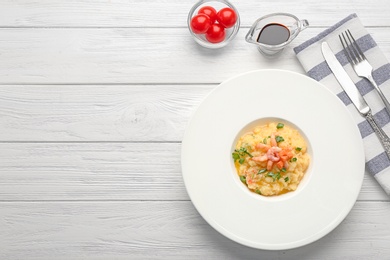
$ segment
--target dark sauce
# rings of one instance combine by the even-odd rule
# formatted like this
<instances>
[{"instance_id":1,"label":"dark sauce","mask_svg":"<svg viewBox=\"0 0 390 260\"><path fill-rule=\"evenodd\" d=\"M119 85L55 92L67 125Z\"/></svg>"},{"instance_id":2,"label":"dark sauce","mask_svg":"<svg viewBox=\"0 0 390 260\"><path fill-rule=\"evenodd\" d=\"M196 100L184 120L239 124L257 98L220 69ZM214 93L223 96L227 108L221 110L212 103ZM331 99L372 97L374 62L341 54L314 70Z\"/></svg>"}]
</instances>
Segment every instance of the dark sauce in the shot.
<instances>
[{"instance_id":1,"label":"dark sauce","mask_svg":"<svg viewBox=\"0 0 390 260\"><path fill-rule=\"evenodd\" d=\"M257 42L264 44L271 45L277 45L281 44L285 42L289 39L290 35L290 32L288 28L283 25L275 23L270 23L263 27L258 37Z\"/></svg>"}]
</instances>

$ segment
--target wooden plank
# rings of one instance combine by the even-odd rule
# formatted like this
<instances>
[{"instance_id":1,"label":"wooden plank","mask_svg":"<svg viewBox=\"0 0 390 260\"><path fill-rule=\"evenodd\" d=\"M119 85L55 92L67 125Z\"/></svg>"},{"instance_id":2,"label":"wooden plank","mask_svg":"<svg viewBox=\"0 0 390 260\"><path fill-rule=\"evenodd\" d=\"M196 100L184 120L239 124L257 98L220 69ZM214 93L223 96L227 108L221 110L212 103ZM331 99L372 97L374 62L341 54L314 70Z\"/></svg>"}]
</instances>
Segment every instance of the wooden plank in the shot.
<instances>
[{"instance_id":1,"label":"wooden plank","mask_svg":"<svg viewBox=\"0 0 390 260\"><path fill-rule=\"evenodd\" d=\"M0 26L7 27L125 27L185 27L188 12L196 1L164 0L152 0L148 1L136 0L129 1L125 0L107 1L98 0L80 1L76 0L66 1L57 0L51 1L11 0L3 0L0 4ZM292 13L303 19L308 19L313 26L328 26L340 20L351 13L357 12L366 26L390 26L389 7L387 0L376 0L374 4L367 4L367 0L360 0L340 1L336 0L322 1L311 1L302 3L291 1L236 1L231 2L236 6L240 13L243 26L249 26L258 18L269 13L282 12Z\"/></svg>"},{"instance_id":2,"label":"wooden plank","mask_svg":"<svg viewBox=\"0 0 390 260\"><path fill-rule=\"evenodd\" d=\"M190 116L203 99L216 85L116 85L60 86L56 85L30 86L6 86L2 85L0 91L0 141L137 141L181 141Z\"/></svg>"},{"instance_id":3,"label":"wooden plank","mask_svg":"<svg viewBox=\"0 0 390 260\"><path fill-rule=\"evenodd\" d=\"M42 28L38 29L2 28L0 32L0 50L1 54L0 73L0 84L70 84L79 83L83 84L128 83L136 84L205 83L220 83L228 78L250 70L271 68L291 70L304 73L292 50L293 47L322 31L320 27L305 30L284 52L280 57L272 60L261 55L253 45L246 43L244 39L247 30L241 30L236 38L230 45L218 50L205 49L194 42L186 28L171 28L79 29L58 29ZM369 28L370 31L386 55L390 54L390 39L387 31L380 28Z\"/></svg>"},{"instance_id":4,"label":"wooden plank","mask_svg":"<svg viewBox=\"0 0 390 260\"><path fill-rule=\"evenodd\" d=\"M315 260L326 259L385 259L390 253L388 229L390 224L390 206L388 202L358 202L340 226L320 240L302 248L284 251L264 251L245 247L222 236L203 220L189 201L179 202L93 202L71 203L67 202L49 203L0 203L0 222L1 226L0 239L1 243L0 252L1 259L75 259L203 259L271 259L290 260L306 258Z\"/></svg>"},{"instance_id":5,"label":"wooden plank","mask_svg":"<svg viewBox=\"0 0 390 260\"><path fill-rule=\"evenodd\" d=\"M0 84L65 83L65 84L82 83L100 84L113 83L219 83L231 76L254 69L277 67L293 70L301 69L298 62L290 51L285 59L264 64L265 58L260 55L257 50L244 41L245 32L241 31L236 40L227 48L219 50L213 50L205 49L196 44L185 28L171 29L146 29L140 28L120 29L22 29L0 29L0 50L2 50L2 61L0 65Z\"/></svg>"},{"instance_id":6,"label":"wooden plank","mask_svg":"<svg viewBox=\"0 0 390 260\"><path fill-rule=\"evenodd\" d=\"M180 171L180 144L132 143L69 144L50 144L29 143L25 144L2 144L0 167L2 173L0 177L0 200L140 200L188 200Z\"/></svg>"},{"instance_id":7,"label":"wooden plank","mask_svg":"<svg viewBox=\"0 0 390 260\"><path fill-rule=\"evenodd\" d=\"M156 201L163 200L189 200L182 178L180 160L181 147L180 143L67 143L2 143L0 159L0 201L42 201L65 200L148 200ZM389 201L390 199L371 176L366 174L361 192L358 200L376 200Z\"/></svg>"}]
</instances>

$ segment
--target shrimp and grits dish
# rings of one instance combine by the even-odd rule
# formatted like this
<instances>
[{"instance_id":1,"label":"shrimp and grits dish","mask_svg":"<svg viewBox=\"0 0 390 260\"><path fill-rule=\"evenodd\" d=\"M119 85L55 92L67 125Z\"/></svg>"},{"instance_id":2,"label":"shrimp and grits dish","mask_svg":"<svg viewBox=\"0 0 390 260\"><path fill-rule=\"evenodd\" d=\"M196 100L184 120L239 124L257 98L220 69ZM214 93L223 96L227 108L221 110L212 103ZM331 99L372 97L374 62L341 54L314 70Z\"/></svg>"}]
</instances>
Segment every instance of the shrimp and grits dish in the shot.
<instances>
[{"instance_id":1,"label":"shrimp and grits dish","mask_svg":"<svg viewBox=\"0 0 390 260\"><path fill-rule=\"evenodd\" d=\"M250 190L264 196L273 196L282 194L296 190L310 164L310 157L307 151L307 145L304 138L300 135L299 131L283 123L271 122L264 125L255 127L252 131L246 133L240 137L232 154L234 164L240 179Z\"/></svg>"}]
</instances>

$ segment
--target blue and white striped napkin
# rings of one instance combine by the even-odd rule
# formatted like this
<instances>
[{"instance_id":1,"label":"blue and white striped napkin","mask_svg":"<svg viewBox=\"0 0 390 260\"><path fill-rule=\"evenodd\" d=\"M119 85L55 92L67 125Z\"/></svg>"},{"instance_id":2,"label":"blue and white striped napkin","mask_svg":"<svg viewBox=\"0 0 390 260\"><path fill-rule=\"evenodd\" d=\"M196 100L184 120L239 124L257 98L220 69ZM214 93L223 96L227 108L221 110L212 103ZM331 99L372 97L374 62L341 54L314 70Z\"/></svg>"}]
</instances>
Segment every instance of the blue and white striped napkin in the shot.
<instances>
[{"instance_id":1,"label":"blue and white striped napkin","mask_svg":"<svg viewBox=\"0 0 390 260\"><path fill-rule=\"evenodd\" d=\"M367 59L374 69L373 74L374 79L386 97L390 100L390 65L374 40L364 27L356 14L352 14L347 17L318 35L296 47L294 49L298 59L309 76L323 84L336 94L344 103L353 116L357 124L362 136L365 150L366 170L371 173L383 188L388 195L390 195L390 161L385 152L378 138L369 124L359 113L334 76L323 57L321 49L321 43L325 41L327 42L344 68L350 76L368 104L371 108L375 119L385 132L390 136L390 118L381 99L368 80L358 77L349 63L344 53L343 48L338 37L339 34L349 29L364 53Z\"/></svg>"}]
</instances>

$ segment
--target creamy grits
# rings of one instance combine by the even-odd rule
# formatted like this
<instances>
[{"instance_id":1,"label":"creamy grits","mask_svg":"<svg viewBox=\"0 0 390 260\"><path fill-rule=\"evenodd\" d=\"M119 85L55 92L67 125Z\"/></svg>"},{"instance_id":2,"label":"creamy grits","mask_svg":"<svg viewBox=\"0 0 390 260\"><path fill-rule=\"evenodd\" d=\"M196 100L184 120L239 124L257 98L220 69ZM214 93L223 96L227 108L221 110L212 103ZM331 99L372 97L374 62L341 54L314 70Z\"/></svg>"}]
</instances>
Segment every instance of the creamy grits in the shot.
<instances>
[{"instance_id":1,"label":"creamy grits","mask_svg":"<svg viewBox=\"0 0 390 260\"><path fill-rule=\"evenodd\" d=\"M272 122L270 123L256 127L251 131L241 136L237 143L232 155L237 172L240 179L250 190L264 196L271 196L283 194L292 191L296 190L304 175L310 163L310 157L307 151L307 145L305 139L300 135L299 131L282 123Z\"/></svg>"}]
</instances>

